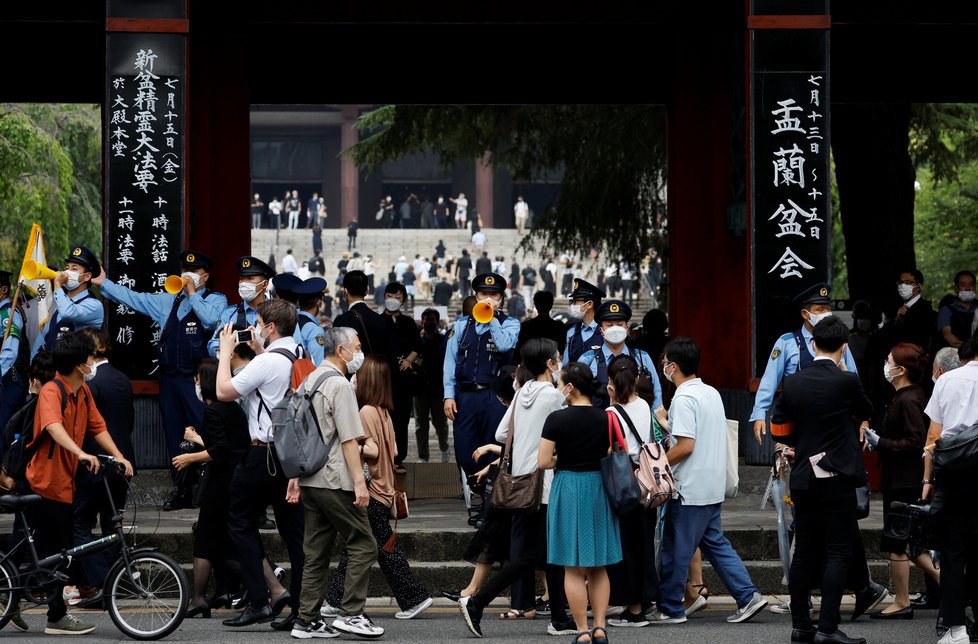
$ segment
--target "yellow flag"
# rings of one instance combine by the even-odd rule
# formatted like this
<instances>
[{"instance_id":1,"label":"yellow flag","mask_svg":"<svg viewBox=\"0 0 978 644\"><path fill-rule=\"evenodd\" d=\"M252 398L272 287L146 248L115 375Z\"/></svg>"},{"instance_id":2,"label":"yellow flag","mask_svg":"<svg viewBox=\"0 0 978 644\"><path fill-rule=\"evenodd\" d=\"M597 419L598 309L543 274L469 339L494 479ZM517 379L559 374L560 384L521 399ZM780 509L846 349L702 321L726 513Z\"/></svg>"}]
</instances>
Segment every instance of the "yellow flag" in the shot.
<instances>
[{"instance_id":1,"label":"yellow flag","mask_svg":"<svg viewBox=\"0 0 978 644\"><path fill-rule=\"evenodd\" d=\"M26 279L22 266L19 280L22 290L21 296L25 318L25 329L33 355L43 341L42 331L54 310L53 287L51 280L41 278L31 279ZM42 229L39 224L34 223L31 230L24 259L25 264L28 260L33 260L43 267L47 265Z\"/></svg>"}]
</instances>

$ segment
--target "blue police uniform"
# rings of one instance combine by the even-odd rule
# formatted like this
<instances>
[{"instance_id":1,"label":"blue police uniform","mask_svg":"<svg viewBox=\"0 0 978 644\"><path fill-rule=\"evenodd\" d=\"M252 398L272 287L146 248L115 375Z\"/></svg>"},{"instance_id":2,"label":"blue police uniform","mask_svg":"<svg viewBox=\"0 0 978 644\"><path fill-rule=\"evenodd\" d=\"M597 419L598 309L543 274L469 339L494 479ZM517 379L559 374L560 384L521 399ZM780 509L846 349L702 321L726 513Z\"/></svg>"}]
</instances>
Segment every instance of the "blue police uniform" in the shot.
<instances>
[{"instance_id":1,"label":"blue police uniform","mask_svg":"<svg viewBox=\"0 0 978 644\"><path fill-rule=\"evenodd\" d=\"M93 296L87 288L70 297L65 289L61 288L54 291L55 310L44 329L44 347L50 351L58 339L67 333L90 327L101 328L104 320L104 308L102 302Z\"/></svg>"},{"instance_id":2,"label":"blue police uniform","mask_svg":"<svg viewBox=\"0 0 978 644\"><path fill-rule=\"evenodd\" d=\"M598 328L598 324L596 320L592 320L590 324L583 322L578 322L567 329L565 348L563 355L562 364L566 366L570 362L579 361L581 357L594 346L603 343L599 333L597 338L594 338Z\"/></svg>"},{"instance_id":3,"label":"blue police uniform","mask_svg":"<svg viewBox=\"0 0 978 644\"><path fill-rule=\"evenodd\" d=\"M775 343L757 391L753 410L749 420L753 423L757 420L764 420L772 405L774 397L784 377L810 365L814 359L813 335L804 324L800 330L784 334ZM856 374L857 370L852 354L847 346L843 358L847 370Z\"/></svg>"},{"instance_id":4,"label":"blue police uniform","mask_svg":"<svg viewBox=\"0 0 978 644\"><path fill-rule=\"evenodd\" d=\"M246 302L240 302L236 304L227 306L225 310L221 313L217 326L212 336L207 345L208 353L211 357L217 357L217 352L220 343L219 338L220 332L229 321L234 325L244 328L257 325L257 311Z\"/></svg>"},{"instance_id":5,"label":"blue police uniform","mask_svg":"<svg viewBox=\"0 0 978 644\"><path fill-rule=\"evenodd\" d=\"M176 295L164 292L152 294L135 292L106 279L102 285L102 292L106 298L124 305L150 318L161 327L159 345L159 404L170 457L179 455L185 427L189 425L199 428L203 421L204 404L197 398L193 376L200 362L207 354L207 338L218 322L222 311L227 307L227 298L222 294L203 289L188 296L182 291ZM190 258L197 257L190 252Z\"/></svg>"},{"instance_id":6,"label":"blue police uniform","mask_svg":"<svg viewBox=\"0 0 978 644\"><path fill-rule=\"evenodd\" d=\"M592 374L599 383L599 392L604 392L608 382L608 363L616 356L605 342L597 350L591 349L584 353L578 361L591 369ZM639 365L640 374L650 378L654 392L654 399L651 409L655 409L662 405L662 391L656 368L648 353L640 349L630 349L627 345L623 345L621 355L631 355ZM606 399L602 398L601 403L607 403Z\"/></svg>"},{"instance_id":7,"label":"blue police uniform","mask_svg":"<svg viewBox=\"0 0 978 644\"><path fill-rule=\"evenodd\" d=\"M479 323L465 316L459 318L450 332L445 356L443 381L445 399L455 399L457 410L453 426L456 461L467 474L473 474L484 465L474 462L471 454L477 447L494 442L495 431L505 412L505 408L497 399L490 386L502 367L509 364L519 336L520 322L497 311L489 323ZM502 276L494 274L481 274L472 281L472 289L477 292L501 292L507 282Z\"/></svg>"},{"instance_id":8,"label":"blue police uniform","mask_svg":"<svg viewBox=\"0 0 978 644\"><path fill-rule=\"evenodd\" d=\"M10 418L23 403L27 387L27 374L29 366L29 351L24 334L24 322L19 310L11 311L12 304L10 298L4 298L0 303L0 338L10 324L10 331L0 353L0 404L0 432L4 429Z\"/></svg>"},{"instance_id":9,"label":"blue police uniform","mask_svg":"<svg viewBox=\"0 0 978 644\"><path fill-rule=\"evenodd\" d=\"M323 361L324 356L325 331L319 324L315 317L304 311L299 311L294 336L296 343L302 346L308 354L311 361L317 366Z\"/></svg>"}]
</instances>

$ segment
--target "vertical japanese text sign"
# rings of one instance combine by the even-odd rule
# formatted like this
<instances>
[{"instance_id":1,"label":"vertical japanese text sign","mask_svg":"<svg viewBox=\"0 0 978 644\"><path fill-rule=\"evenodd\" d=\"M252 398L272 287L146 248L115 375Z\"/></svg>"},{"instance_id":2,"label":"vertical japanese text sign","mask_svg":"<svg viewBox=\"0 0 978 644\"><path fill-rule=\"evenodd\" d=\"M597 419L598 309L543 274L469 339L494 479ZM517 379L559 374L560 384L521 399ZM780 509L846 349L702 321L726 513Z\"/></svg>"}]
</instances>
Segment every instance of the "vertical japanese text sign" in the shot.
<instances>
[{"instance_id":1,"label":"vertical japanese text sign","mask_svg":"<svg viewBox=\"0 0 978 644\"><path fill-rule=\"evenodd\" d=\"M167 276L179 272L179 254L183 241L185 165L185 36L174 34L133 33L109 33L107 37L107 90L104 114L105 202L105 269L109 278L119 284L141 292L160 292ZM123 305L106 302L107 332L114 346L114 363L132 379L155 378L161 329L155 322Z\"/></svg>"},{"instance_id":2,"label":"vertical japanese text sign","mask_svg":"<svg viewBox=\"0 0 978 644\"><path fill-rule=\"evenodd\" d=\"M751 165L753 304L755 376L763 372L771 347L778 336L799 326L802 322L792 300L807 287L830 279L830 195L828 29L754 29L751 33Z\"/></svg>"}]
</instances>

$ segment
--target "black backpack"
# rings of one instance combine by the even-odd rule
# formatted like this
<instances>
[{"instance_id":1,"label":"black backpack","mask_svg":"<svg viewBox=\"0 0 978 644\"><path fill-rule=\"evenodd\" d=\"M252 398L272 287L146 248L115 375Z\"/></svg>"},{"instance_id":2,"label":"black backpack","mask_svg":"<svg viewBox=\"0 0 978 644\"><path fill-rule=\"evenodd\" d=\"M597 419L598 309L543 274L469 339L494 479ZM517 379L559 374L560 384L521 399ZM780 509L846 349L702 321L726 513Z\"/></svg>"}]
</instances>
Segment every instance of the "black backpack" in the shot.
<instances>
[{"instance_id":1,"label":"black backpack","mask_svg":"<svg viewBox=\"0 0 978 644\"><path fill-rule=\"evenodd\" d=\"M20 483L26 482L26 468L43 441L44 436L34 439L34 420L38 399L36 395L11 417L4 431L3 438L3 455L0 461L0 490L14 491ZM56 379L54 381L61 393L61 411L63 415L67 402L67 391L61 382ZM52 452L55 443L51 441Z\"/></svg>"}]
</instances>

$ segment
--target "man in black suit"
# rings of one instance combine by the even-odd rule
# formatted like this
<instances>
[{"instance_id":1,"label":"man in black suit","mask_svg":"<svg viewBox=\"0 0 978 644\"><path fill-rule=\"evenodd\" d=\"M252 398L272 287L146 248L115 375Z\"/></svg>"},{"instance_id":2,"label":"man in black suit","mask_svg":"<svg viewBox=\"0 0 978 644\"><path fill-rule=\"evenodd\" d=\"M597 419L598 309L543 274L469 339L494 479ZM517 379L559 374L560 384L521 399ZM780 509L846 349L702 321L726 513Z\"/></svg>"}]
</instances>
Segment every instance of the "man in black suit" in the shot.
<instances>
[{"instance_id":1,"label":"man in black suit","mask_svg":"<svg viewBox=\"0 0 978 644\"><path fill-rule=\"evenodd\" d=\"M392 342L389 324L364 301L367 293L368 278L362 271L352 270L345 275L343 283L349 305L348 311L337 317L332 325L352 328L357 331L365 355L378 355L390 361L394 359L393 368L397 368L395 349Z\"/></svg>"},{"instance_id":2,"label":"man in black suit","mask_svg":"<svg viewBox=\"0 0 978 644\"><path fill-rule=\"evenodd\" d=\"M901 305L897 310L891 323L893 332L893 343L908 342L921 347L927 353L931 355L935 333L937 315L932 306L930 301L922 299L921 290L924 283L924 276L918 269L904 271L898 275L897 290Z\"/></svg>"},{"instance_id":3,"label":"man in black suit","mask_svg":"<svg viewBox=\"0 0 978 644\"><path fill-rule=\"evenodd\" d=\"M107 429L119 450L130 463L135 459L132 438L134 424L134 408L131 380L108 362L109 344L105 334L96 328L90 327L81 331L91 336L95 343L93 371L95 376L88 382L94 404L105 421ZM75 478L76 490L72 505L75 544L79 545L92 541L92 527L98 518L103 536L114 533L113 514L102 483L102 476L107 476L116 508L120 510L126 505L128 486L125 478L101 472L96 476L83 467L78 467ZM120 551L118 547L78 560L80 571L78 586L80 595L79 606L87 606L98 602L101 596L100 589L110 567L118 558ZM81 448L89 454L104 453L89 435Z\"/></svg>"},{"instance_id":4,"label":"man in black suit","mask_svg":"<svg viewBox=\"0 0 978 644\"><path fill-rule=\"evenodd\" d=\"M862 428L872 412L872 406L856 374L844 371L837 366L843 359L849 332L845 324L837 317L832 316L819 322L813 329L816 356L812 365L784 378L782 394L775 408L774 423L793 423L793 433L783 441L796 448L790 485L796 520L796 547L789 577L793 629L792 642L837 642L842 644L865 643L863 638L849 638L837 628L840 620L839 608L846 583L853 538L857 528L855 489L866 483L865 469L861 458ZM809 591L814 586L821 587L822 599L818 629L813 628L808 607ZM864 424L857 428L854 419Z\"/></svg>"},{"instance_id":5,"label":"man in black suit","mask_svg":"<svg viewBox=\"0 0 978 644\"><path fill-rule=\"evenodd\" d=\"M434 303L439 306L449 306L455 289L449 281L447 276L442 276L438 282L434 285L433 299Z\"/></svg>"},{"instance_id":6,"label":"man in black suit","mask_svg":"<svg viewBox=\"0 0 978 644\"><path fill-rule=\"evenodd\" d=\"M554 303L554 295L548 291L537 291L533 297L534 306L537 312L536 316L522 322L516 348L514 352L514 360L517 364L521 361L520 350L527 341L534 338L548 338L557 343L560 353L563 354L566 341L566 326L560 322L551 318L550 313Z\"/></svg>"}]
</instances>

